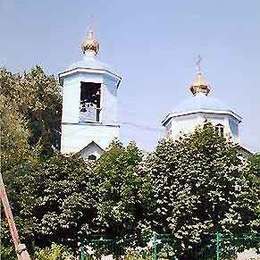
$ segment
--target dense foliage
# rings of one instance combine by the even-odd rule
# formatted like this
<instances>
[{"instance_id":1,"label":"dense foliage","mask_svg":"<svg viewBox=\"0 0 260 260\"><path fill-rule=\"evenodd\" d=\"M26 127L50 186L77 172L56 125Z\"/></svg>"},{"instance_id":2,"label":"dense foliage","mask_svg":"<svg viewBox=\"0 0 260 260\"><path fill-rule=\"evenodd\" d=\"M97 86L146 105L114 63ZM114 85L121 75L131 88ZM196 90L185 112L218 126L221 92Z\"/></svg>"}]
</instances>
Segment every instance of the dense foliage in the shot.
<instances>
[{"instance_id":1,"label":"dense foliage","mask_svg":"<svg viewBox=\"0 0 260 260\"><path fill-rule=\"evenodd\" d=\"M19 214L21 218L25 221L24 232L27 236L35 245L42 246L48 245L52 242L61 243L75 248L79 239L79 233L83 228L85 232L94 232L96 230L92 221L96 214L97 188L96 190L97 179L90 165L85 164L83 160L77 157L66 157L58 154L40 163L32 168L29 175L27 174L20 178L17 187L19 187L20 197L18 199L22 208Z\"/></svg>"},{"instance_id":2,"label":"dense foliage","mask_svg":"<svg viewBox=\"0 0 260 260\"><path fill-rule=\"evenodd\" d=\"M74 256L72 252L71 252L65 247L61 245L58 245L54 243L50 246L52 247L47 247L38 251L36 251L34 258L36 260L75 260L78 258L74 257Z\"/></svg>"},{"instance_id":3,"label":"dense foliage","mask_svg":"<svg viewBox=\"0 0 260 260\"><path fill-rule=\"evenodd\" d=\"M98 218L97 220L101 228L100 234L112 238L121 238L125 244L133 243L135 241L140 240L141 232L140 222L144 217L145 210L148 196L150 193L149 184L145 176L141 176L137 171L137 165L142 161L142 154L135 144L136 143L130 143L125 149L120 142L116 141L110 145L107 152L103 154L96 164L95 171L100 179L100 184L98 188L99 192L98 199Z\"/></svg>"},{"instance_id":4,"label":"dense foliage","mask_svg":"<svg viewBox=\"0 0 260 260\"><path fill-rule=\"evenodd\" d=\"M27 73L26 71L23 75L17 74L13 74L5 69L0 69L1 100L14 116L19 116L26 120L26 125L30 133L28 140L29 144L33 146L41 146L41 152L44 154L51 154L52 148L59 145L60 122L61 114L61 97L60 88L54 76L49 76L45 74L41 67L37 66Z\"/></svg>"},{"instance_id":5,"label":"dense foliage","mask_svg":"<svg viewBox=\"0 0 260 260\"><path fill-rule=\"evenodd\" d=\"M0 103L1 119L0 123L1 131L1 170L6 171L16 165L18 165L22 161L28 158L29 152L28 154L29 146L28 141L29 135L29 131L26 126L26 121L22 114L15 110L13 108L7 101L6 97L0 94Z\"/></svg>"},{"instance_id":6,"label":"dense foliage","mask_svg":"<svg viewBox=\"0 0 260 260\"><path fill-rule=\"evenodd\" d=\"M220 231L222 234L235 236L243 234L260 232L255 224L255 220L259 217L255 211L259 198L259 188L246 178L247 165L242 162L238 147L228 142L223 138L218 136L215 132L212 126L209 124L200 129L198 129L191 135L184 137L177 141L170 139L165 139L158 145L156 150L144 163L144 169L151 178L153 194L152 206L148 218L150 219L151 227L159 233L165 233L172 234L176 242L175 249L178 253L184 254L190 257L195 255L194 248L197 253L211 243L215 233Z\"/></svg>"},{"instance_id":7,"label":"dense foliage","mask_svg":"<svg viewBox=\"0 0 260 260\"><path fill-rule=\"evenodd\" d=\"M254 155L248 159L242 157L237 146L218 136L209 123L198 129L192 134L181 138L177 141L165 139L160 142L154 152L144 155L133 142L125 146L116 139L98 161L85 161L76 155L69 157L63 156L58 152L60 127L61 105L60 88L54 77L46 75L42 69L38 66L22 75L13 74L4 69L0 69L1 103L1 168L18 229L22 239L27 245L31 252L38 250L36 254L39 259L54 257L66 251L63 246L69 247L75 253L78 249L78 243L84 239L91 240L99 238L108 239L103 241L114 241L117 247L110 247L110 253L115 253L114 248L118 248L131 259L151 256L151 238L153 233L166 234L174 240L174 247L163 248L167 256L184 256L190 258L212 244L216 231L227 235L236 236L244 233L259 234L260 196L260 155ZM11 244L6 222L3 220L1 232L2 242L1 253L2 259L12 259ZM40 250L46 246L52 248Z\"/></svg>"}]
</instances>

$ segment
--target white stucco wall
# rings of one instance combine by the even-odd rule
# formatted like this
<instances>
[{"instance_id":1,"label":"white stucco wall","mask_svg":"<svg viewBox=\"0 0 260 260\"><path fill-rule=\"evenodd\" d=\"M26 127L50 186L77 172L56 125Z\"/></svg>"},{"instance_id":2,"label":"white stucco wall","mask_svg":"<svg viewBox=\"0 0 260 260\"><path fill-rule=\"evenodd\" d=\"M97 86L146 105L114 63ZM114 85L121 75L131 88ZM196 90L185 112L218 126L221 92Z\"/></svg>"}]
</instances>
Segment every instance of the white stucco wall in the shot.
<instances>
[{"instance_id":1,"label":"white stucco wall","mask_svg":"<svg viewBox=\"0 0 260 260\"><path fill-rule=\"evenodd\" d=\"M62 122L61 151L63 153L74 153L78 152L88 145L89 143L93 141L99 145L103 150L107 147L113 139L119 137L119 128L117 116L117 89L119 81L119 77L106 71L90 69L76 69L62 74L60 78L63 84L63 99ZM80 123L80 88L81 82L86 82L101 83L101 104L100 121L96 123Z\"/></svg>"},{"instance_id":2,"label":"white stucco wall","mask_svg":"<svg viewBox=\"0 0 260 260\"><path fill-rule=\"evenodd\" d=\"M90 143L93 141L99 145L102 149L106 149L113 139L119 137L119 126L109 126L98 124L99 125L89 124L62 124L61 151L63 153L75 153L80 151Z\"/></svg>"},{"instance_id":3,"label":"white stucco wall","mask_svg":"<svg viewBox=\"0 0 260 260\"><path fill-rule=\"evenodd\" d=\"M79 119L79 114L80 94L80 84L81 78L79 74L75 74L70 77L68 77L64 78L64 81L62 91L63 98L62 117L62 122L77 123L78 123Z\"/></svg>"},{"instance_id":4,"label":"white stucco wall","mask_svg":"<svg viewBox=\"0 0 260 260\"><path fill-rule=\"evenodd\" d=\"M117 88L115 80L109 77L104 77L104 84L102 85L101 94L101 109L102 107L101 114L101 119L102 123L107 124L118 124L118 120L117 115L118 117L117 108Z\"/></svg>"},{"instance_id":5,"label":"white stucco wall","mask_svg":"<svg viewBox=\"0 0 260 260\"><path fill-rule=\"evenodd\" d=\"M238 127L239 121L234 118L228 114L209 113L201 112L196 112L198 113L185 114L171 117L165 126L167 134L174 139L178 139L181 135L186 134L193 132L195 128L203 124L206 120L214 125L221 124L224 126L224 134L227 138L231 137L234 142L239 142ZM232 128L231 130L230 122L232 122Z\"/></svg>"}]
</instances>

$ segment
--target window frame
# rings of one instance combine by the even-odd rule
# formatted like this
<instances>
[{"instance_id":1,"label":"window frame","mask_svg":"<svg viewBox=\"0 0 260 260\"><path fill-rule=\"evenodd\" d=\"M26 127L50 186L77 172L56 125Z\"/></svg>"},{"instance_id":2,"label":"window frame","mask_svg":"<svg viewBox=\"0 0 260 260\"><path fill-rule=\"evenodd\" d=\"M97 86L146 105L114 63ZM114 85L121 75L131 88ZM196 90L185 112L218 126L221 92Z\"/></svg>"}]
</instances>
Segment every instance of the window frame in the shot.
<instances>
[{"instance_id":1,"label":"window frame","mask_svg":"<svg viewBox=\"0 0 260 260\"><path fill-rule=\"evenodd\" d=\"M224 125L220 123L219 122L216 126L215 124L214 130L215 128L215 131L219 136L224 137Z\"/></svg>"}]
</instances>

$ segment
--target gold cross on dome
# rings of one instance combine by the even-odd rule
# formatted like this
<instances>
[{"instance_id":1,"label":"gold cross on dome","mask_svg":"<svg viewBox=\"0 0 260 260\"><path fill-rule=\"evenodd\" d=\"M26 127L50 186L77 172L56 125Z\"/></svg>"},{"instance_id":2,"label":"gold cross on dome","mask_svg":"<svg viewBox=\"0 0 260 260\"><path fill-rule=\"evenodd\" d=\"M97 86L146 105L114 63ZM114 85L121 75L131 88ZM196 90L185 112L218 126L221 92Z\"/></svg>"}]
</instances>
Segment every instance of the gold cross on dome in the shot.
<instances>
[{"instance_id":1,"label":"gold cross on dome","mask_svg":"<svg viewBox=\"0 0 260 260\"><path fill-rule=\"evenodd\" d=\"M93 13L90 17L90 26L89 26L91 31L95 32L95 28L96 30L95 25L95 17Z\"/></svg>"},{"instance_id":2,"label":"gold cross on dome","mask_svg":"<svg viewBox=\"0 0 260 260\"><path fill-rule=\"evenodd\" d=\"M201 63L202 59L200 55L198 55L198 60L197 58L196 64L198 72L202 71L201 70Z\"/></svg>"}]
</instances>

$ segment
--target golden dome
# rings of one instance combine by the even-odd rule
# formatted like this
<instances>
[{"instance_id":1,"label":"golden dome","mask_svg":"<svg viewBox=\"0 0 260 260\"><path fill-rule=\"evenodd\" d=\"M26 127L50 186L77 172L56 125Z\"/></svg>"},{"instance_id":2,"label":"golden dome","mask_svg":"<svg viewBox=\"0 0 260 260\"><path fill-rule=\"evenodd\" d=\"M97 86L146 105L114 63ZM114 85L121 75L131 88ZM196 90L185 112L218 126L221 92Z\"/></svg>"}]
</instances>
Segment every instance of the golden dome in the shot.
<instances>
[{"instance_id":1,"label":"golden dome","mask_svg":"<svg viewBox=\"0 0 260 260\"><path fill-rule=\"evenodd\" d=\"M210 91L210 87L206 80L201 72L202 71L198 71L198 72L195 79L190 88L191 91L193 95L195 95L199 93L203 93L207 96Z\"/></svg>"},{"instance_id":2,"label":"golden dome","mask_svg":"<svg viewBox=\"0 0 260 260\"><path fill-rule=\"evenodd\" d=\"M82 42L81 48L84 55L87 52L94 52L94 53L96 56L99 50L99 43L95 37L94 36L94 32L91 30L90 30L87 35L86 39Z\"/></svg>"},{"instance_id":3,"label":"golden dome","mask_svg":"<svg viewBox=\"0 0 260 260\"><path fill-rule=\"evenodd\" d=\"M207 96L210 91L210 87L203 75L201 71L201 67L200 64L202 60L201 56L199 54L198 56L198 60L196 61L197 69L197 74L195 79L190 87L190 89L191 91L194 96L199 93L202 93L206 95Z\"/></svg>"}]
</instances>

